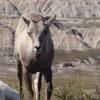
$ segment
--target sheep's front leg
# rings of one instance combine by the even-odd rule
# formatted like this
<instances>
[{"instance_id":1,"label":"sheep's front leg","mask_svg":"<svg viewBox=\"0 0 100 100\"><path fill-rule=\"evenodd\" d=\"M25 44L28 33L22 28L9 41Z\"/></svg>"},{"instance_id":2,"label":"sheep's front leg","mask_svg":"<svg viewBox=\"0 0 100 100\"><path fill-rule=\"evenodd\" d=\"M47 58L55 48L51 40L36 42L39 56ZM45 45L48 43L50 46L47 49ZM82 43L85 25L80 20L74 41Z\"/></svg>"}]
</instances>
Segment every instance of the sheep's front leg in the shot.
<instances>
[{"instance_id":1,"label":"sheep's front leg","mask_svg":"<svg viewBox=\"0 0 100 100\"><path fill-rule=\"evenodd\" d=\"M35 90L36 100L40 100L40 96L41 84L42 73L38 72L37 72L35 76L34 82L34 86Z\"/></svg>"},{"instance_id":2,"label":"sheep's front leg","mask_svg":"<svg viewBox=\"0 0 100 100\"><path fill-rule=\"evenodd\" d=\"M46 94L46 100L51 100L52 91L53 91L52 78L52 70L50 69L48 70L47 71L43 73L44 77L45 80L47 85Z\"/></svg>"},{"instance_id":3,"label":"sheep's front leg","mask_svg":"<svg viewBox=\"0 0 100 100\"><path fill-rule=\"evenodd\" d=\"M32 83L32 75L26 67L24 70L24 78L26 87L28 94L28 100L32 100L33 96Z\"/></svg>"}]
</instances>

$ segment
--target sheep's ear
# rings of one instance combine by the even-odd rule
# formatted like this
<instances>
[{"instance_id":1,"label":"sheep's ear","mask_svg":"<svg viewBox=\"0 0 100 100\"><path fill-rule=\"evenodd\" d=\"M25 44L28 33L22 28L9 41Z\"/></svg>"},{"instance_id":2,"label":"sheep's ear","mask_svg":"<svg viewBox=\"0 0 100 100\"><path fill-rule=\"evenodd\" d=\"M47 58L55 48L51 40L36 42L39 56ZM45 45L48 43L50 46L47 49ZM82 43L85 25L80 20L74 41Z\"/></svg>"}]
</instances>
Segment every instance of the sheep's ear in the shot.
<instances>
[{"instance_id":1,"label":"sheep's ear","mask_svg":"<svg viewBox=\"0 0 100 100\"><path fill-rule=\"evenodd\" d=\"M55 15L50 18L49 19L47 23L49 27L56 19L56 15Z\"/></svg>"},{"instance_id":2,"label":"sheep's ear","mask_svg":"<svg viewBox=\"0 0 100 100\"><path fill-rule=\"evenodd\" d=\"M22 18L27 25L29 26L30 22L30 21L23 17Z\"/></svg>"}]
</instances>

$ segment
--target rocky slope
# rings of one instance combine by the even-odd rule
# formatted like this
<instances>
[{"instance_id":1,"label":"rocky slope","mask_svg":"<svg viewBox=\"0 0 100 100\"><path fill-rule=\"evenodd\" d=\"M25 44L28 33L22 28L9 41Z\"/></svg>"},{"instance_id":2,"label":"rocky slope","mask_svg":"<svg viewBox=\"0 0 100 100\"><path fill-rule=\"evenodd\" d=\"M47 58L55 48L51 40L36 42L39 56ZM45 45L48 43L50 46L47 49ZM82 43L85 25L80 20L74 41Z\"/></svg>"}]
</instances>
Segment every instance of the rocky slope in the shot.
<instances>
[{"instance_id":1,"label":"rocky slope","mask_svg":"<svg viewBox=\"0 0 100 100\"><path fill-rule=\"evenodd\" d=\"M66 51L73 50L84 50L98 48L100 47L100 33L99 22L100 20L92 19L87 21L87 19L82 20L80 19L77 20L77 23L75 19L67 19L66 21L58 20L59 23L58 24L59 27L59 28L54 25L52 25L50 29L52 34L51 33L54 43L55 49L58 49ZM15 30L18 20L19 20L18 16L17 18L7 18L3 17L0 19L1 23L5 24L1 27L0 28L0 38L1 36L0 43L1 44L0 46L6 47L11 45L12 47L13 37L12 30L6 27L4 27L4 25L8 25L8 26L14 28ZM61 23L60 26L59 24L60 23ZM5 42L6 40L6 44ZM95 22L97 23L94 23Z\"/></svg>"},{"instance_id":2,"label":"rocky slope","mask_svg":"<svg viewBox=\"0 0 100 100\"><path fill-rule=\"evenodd\" d=\"M20 15L22 13L33 11L37 11L42 13L44 14L48 14L50 15L55 14L60 17L99 17L100 15L100 0L27 0L29 1L25 0L0 0L0 10L1 14L11 14Z\"/></svg>"},{"instance_id":3,"label":"rocky slope","mask_svg":"<svg viewBox=\"0 0 100 100\"><path fill-rule=\"evenodd\" d=\"M59 28L55 27L55 25L52 25L51 28L52 35L55 47L55 49L61 49L65 51L74 50L83 50L95 48L99 48L100 46L100 18L99 20L100 12L100 1L98 0L27 0L29 1L25 0L0 0L0 23L1 23L14 28L15 30L18 20L19 20L19 16L23 14L29 12L40 13L45 16L45 15L49 15L51 16L55 14L57 15L58 27L60 22L61 24ZM11 33L10 30L6 31L5 28L0 28L0 37L3 39L0 39L0 42L4 47L7 46L11 45L11 41L12 41L11 37ZM5 36L1 34L5 34L8 33L10 34L6 37ZM82 35L82 38L77 35L78 34ZM5 39L6 41L8 44L5 43ZM11 40L8 39L10 38Z\"/></svg>"}]
</instances>

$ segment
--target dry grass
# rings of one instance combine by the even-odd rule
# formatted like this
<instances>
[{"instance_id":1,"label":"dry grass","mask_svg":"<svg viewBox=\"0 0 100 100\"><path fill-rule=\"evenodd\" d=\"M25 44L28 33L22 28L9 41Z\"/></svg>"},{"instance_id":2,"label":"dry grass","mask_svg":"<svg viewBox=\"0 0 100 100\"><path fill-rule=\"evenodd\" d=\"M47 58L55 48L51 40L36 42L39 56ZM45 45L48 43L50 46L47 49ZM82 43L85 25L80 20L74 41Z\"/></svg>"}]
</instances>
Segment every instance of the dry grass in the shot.
<instances>
[{"instance_id":1,"label":"dry grass","mask_svg":"<svg viewBox=\"0 0 100 100\"><path fill-rule=\"evenodd\" d=\"M64 78L60 77L62 78L59 77L55 78L55 77L53 78L54 90L52 97L52 100L100 100L99 91L100 93L99 87L100 89L99 82L98 84L96 80L88 79L89 78L85 79L83 79L79 76L81 75L76 74L78 75L74 75L73 77L66 78L62 77ZM18 90L18 85L17 78L14 76L4 76L0 78L2 80L3 80L15 89ZM43 80L43 84L41 93L41 97L42 99L40 100L44 100L45 96L45 84Z\"/></svg>"}]
</instances>

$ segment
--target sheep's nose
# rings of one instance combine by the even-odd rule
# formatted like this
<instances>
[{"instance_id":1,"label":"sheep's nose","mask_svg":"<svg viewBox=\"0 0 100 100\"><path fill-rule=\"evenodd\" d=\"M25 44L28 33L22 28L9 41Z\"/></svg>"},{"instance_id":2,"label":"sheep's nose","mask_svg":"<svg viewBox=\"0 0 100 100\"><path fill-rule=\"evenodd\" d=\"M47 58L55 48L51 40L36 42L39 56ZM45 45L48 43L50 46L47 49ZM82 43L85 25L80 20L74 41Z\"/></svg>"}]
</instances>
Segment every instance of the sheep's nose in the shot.
<instances>
[{"instance_id":1,"label":"sheep's nose","mask_svg":"<svg viewBox=\"0 0 100 100\"><path fill-rule=\"evenodd\" d=\"M37 53L38 52L41 50L41 45L39 41L40 40L36 38L35 42L34 43L34 49Z\"/></svg>"},{"instance_id":2,"label":"sheep's nose","mask_svg":"<svg viewBox=\"0 0 100 100\"><path fill-rule=\"evenodd\" d=\"M42 46L35 46L35 47L38 51L41 47Z\"/></svg>"}]
</instances>

